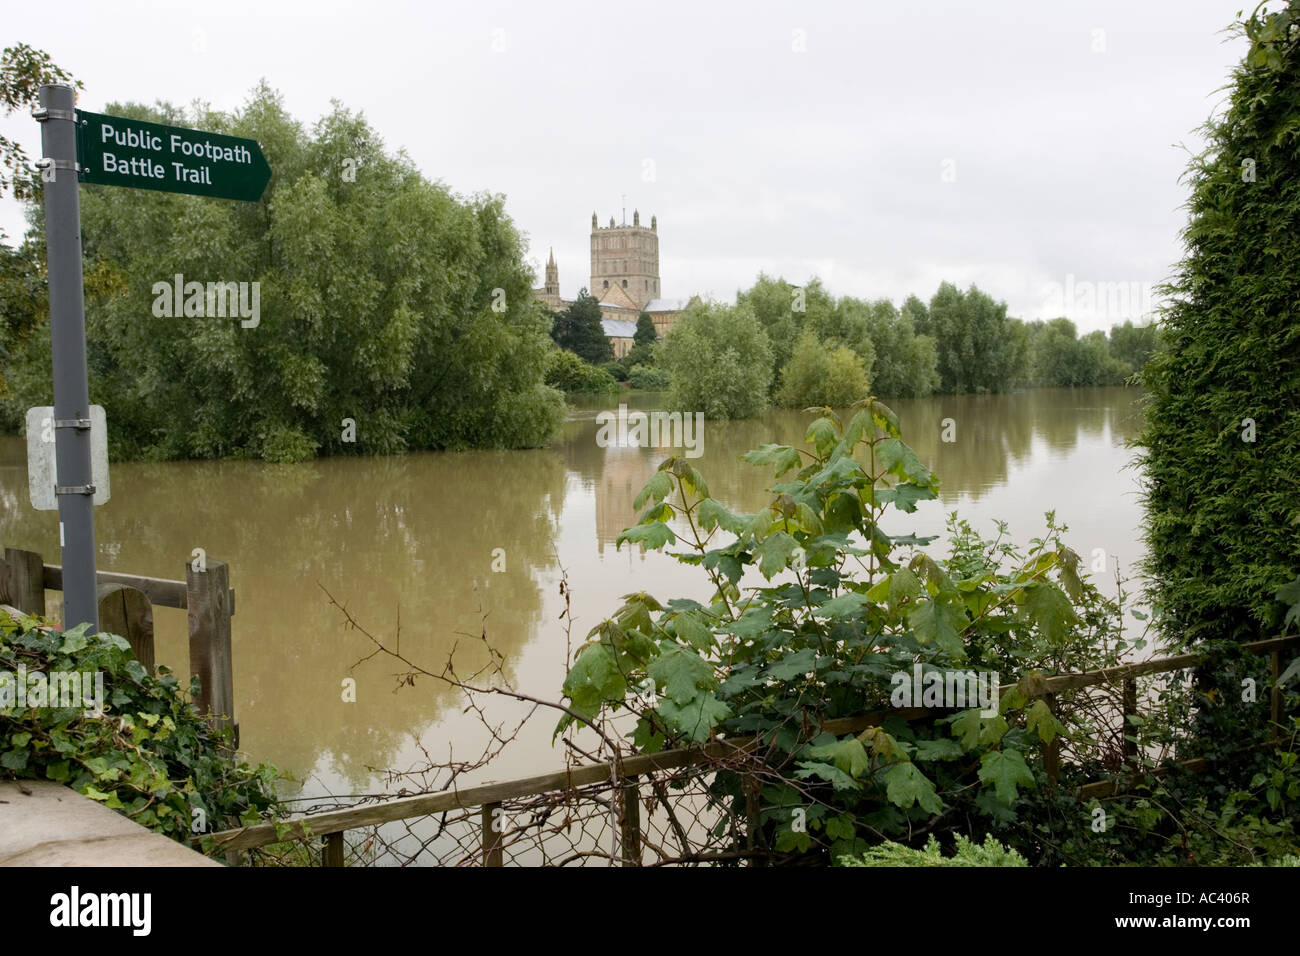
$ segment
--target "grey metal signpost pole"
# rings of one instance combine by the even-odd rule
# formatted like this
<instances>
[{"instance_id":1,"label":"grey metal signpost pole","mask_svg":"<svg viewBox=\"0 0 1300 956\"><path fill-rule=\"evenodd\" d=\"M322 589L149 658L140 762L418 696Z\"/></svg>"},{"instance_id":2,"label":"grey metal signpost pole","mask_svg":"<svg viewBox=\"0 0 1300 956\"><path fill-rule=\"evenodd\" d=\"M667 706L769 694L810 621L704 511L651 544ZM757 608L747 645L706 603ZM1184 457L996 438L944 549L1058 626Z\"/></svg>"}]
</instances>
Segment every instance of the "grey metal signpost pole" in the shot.
<instances>
[{"instance_id":1,"label":"grey metal signpost pole","mask_svg":"<svg viewBox=\"0 0 1300 956\"><path fill-rule=\"evenodd\" d=\"M42 124L43 170L53 377L56 454L56 489L60 516L65 629L87 621L98 631L90 424L84 310L74 90L66 85L42 85L39 92L40 107L34 115Z\"/></svg>"}]
</instances>

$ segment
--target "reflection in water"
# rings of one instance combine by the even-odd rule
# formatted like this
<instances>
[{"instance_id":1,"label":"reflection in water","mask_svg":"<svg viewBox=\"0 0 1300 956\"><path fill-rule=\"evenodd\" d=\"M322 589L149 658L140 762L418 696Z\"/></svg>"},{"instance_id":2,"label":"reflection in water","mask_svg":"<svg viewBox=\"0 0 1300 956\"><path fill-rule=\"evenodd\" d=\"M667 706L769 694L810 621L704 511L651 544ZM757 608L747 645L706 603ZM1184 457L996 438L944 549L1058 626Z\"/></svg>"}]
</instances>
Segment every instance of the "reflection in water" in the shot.
<instances>
[{"instance_id":1,"label":"reflection in water","mask_svg":"<svg viewBox=\"0 0 1300 956\"><path fill-rule=\"evenodd\" d=\"M483 663L481 632L506 656L508 676L520 690L553 699L562 680L565 652L558 581L563 566L573 591L574 645L631 590L706 598L700 576L659 554L614 549L617 533L636 520L632 500L669 450L597 447L595 414L618 403L602 396L579 403L558 442L547 450L332 459L289 466L250 462L114 463L112 501L96 510L100 568L176 579L195 546L230 564L237 600L234 634L236 707L247 752L312 780L306 792L379 790L383 776L369 768L405 768L422 761L416 740L438 759L467 752L484 736L475 718L461 714L462 703L431 679L394 692L396 665L378 658L354 667L374 647L344 626L319 586L327 587L367 628L391 641L400 615L402 652L434 672L453 654L461 674ZM1124 443L1139 427L1138 392L1124 389L1040 390L998 396L943 396L894 402L907 440L942 479L941 497L898 525L926 534L942 533L945 513L955 509L986 533L995 518L1008 520L1013 538L1022 543L1042 531L1042 512L1054 508L1072 530L1068 540L1089 564L1095 548L1130 569L1140 555L1135 477ZM739 455L765 442L800 443L811 415L772 409L754 421L706 422L699 466L715 495L736 511L753 511L766 501L770 472L740 462ZM24 442L0 437L0 544L37 550L57 564L58 518L31 510L27 497ZM489 772L494 780L551 768L561 759L550 747L551 717L541 717ZM184 613L157 609L159 661L183 668L186 653ZM655 408L661 396L643 393L622 399L633 407ZM520 712L512 703L492 701L494 719L507 720ZM357 679L357 703L342 702L341 681ZM504 549L506 571L491 571L495 548ZM945 418L954 424L956 442L941 441Z\"/></svg>"},{"instance_id":2,"label":"reflection in water","mask_svg":"<svg viewBox=\"0 0 1300 956\"><path fill-rule=\"evenodd\" d=\"M1068 390L1038 389L1015 394L946 396L895 400L888 404L898 413L905 439L942 480L940 503L946 511L964 503L978 502L1007 483L1010 473L1028 467L1035 455L1041 462L1069 460L1077 480L1110 482L1128 458L1122 446L1139 428L1138 391L1120 388ZM702 458L693 462L707 478L712 494L736 511L753 512L769 500L770 471L743 463L740 456L764 443L800 444L813 415L802 411L771 409L753 420L705 423ZM637 520L632 501L671 449L595 448L595 405L589 401L565 432L565 459L597 488L596 505L598 546L611 545L623 528ZM1031 519L1038 525L1044 511L1065 502L1034 501ZM998 516L1012 520L1022 509L998 511ZM650 407L658 396L632 396L634 404L639 397Z\"/></svg>"}]
</instances>

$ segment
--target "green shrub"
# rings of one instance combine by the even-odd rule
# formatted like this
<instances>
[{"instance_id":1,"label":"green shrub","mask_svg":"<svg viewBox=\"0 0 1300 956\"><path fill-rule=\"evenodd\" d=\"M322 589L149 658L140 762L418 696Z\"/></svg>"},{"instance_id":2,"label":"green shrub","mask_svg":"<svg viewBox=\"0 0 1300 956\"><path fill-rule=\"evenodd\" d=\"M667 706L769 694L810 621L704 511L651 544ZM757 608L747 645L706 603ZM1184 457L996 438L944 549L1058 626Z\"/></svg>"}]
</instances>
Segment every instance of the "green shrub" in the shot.
<instances>
[{"instance_id":1,"label":"green shrub","mask_svg":"<svg viewBox=\"0 0 1300 956\"><path fill-rule=\"evenodd\" d=\"M562 686L570 709L558 728L617 717L640 753L698 745L718 735L764 739L758 843L775 853L824 863L924 829L946 845L959 834L978 842L990 834L1037 865L1247 863L1296 853L1300 782L1298 721L1275 748L1253 747L1250 734L1225 734L1213 774L1153 773L1103 804L1077 798L1078 785L1115 777L1128 735L1139 751L1182 759L1192 715L1206 703L1179 681L1143 705L1141 720L1121 725L1123 684L1057 692L1054 709L1043 696L1043 676L1111 668L1146 644L1123 633L1124 593L1108 599L1085 577L1051 512L1044 532L1022 549L999 521L996 538L982 536L954 514L948 521L948 557L936 557L900 520L937 494L938 480L902 440L897 417L887 406L869 399L846 424L832 414L813 421L802 448L766 443L742 459L776 473L767 504L754 514L733 514L688 458L667 458L633 503L641 517L617 541L667 552L708 579L708 599L629 594L614 614L591 630ZM900 675L907 684L918 667L926 674L984 673L987 685L1011 686L997 701L920 706L925 713L906 721L892 709L912 705L894 697ZM720 767L712 779L710 798L749 839L746 784L753 772ZM1047 787L1043 753L1059 737L1070 750L1055 787ZM879 714L862 732L833 735L820 729L828 720ZM1245 777L1243 785L1225 792L1220 768L1230 760ZM1104 809L1109 826L1094 831L1097 809ZM1288 692L1283 705L1291 713L1297 697Z\"/></svg>"},{"instance_id":2,"label":"green shrub","mask_svg":"<svg viewBox=\"0 0 1300 956\"><path fill-rule=\"evenodd\" d=\"M619 382L627 381L629 377L629 368L622 362L617 360L614 360L603 363L598 367L610 374L610 376Z\"/></svg>"},{"instance_id":3,"label":"green shrub","mask_svg":"<svg viewBox=\"0 0 1300 956\"><path fill-rule=\"evenodd\" d=\"M845 856L839 858L836 865L850 867L1028 867L1028 862L1019 853L1001 845L989 835L982 845L973 843L960 833L955 838L955 850L952 856L943 856L938 842L932 834L923 849L916 849L897 843L890 842L873 847L857 857Z\"/></svg>"},{"instance_id":4,"label":"green shrub","mask_svg":"<svg viewBox=\"0 0 1300 956\"><path fill-rule=\"evenodd\" d=\"M85 625L63 633L31 616L16 620L0 610L0 672L10 680L0 709L0 774L9 778L44 779L62 783L150 829L185 843L193 834L258 823L281 810L272 788L279 775L273 766L254 767L233 758L231 731L211 729L181 693L177 679L160 666L158 678L147 674L123 638L105 633L87 635ZM103 716L87 713L85 706L38 706L36 699L18 707L13 681L22 666L27 674L59 672L102 673ZM196 677L190 687L191 695L198 691Z\"/></svg>"},{"instance_id":5,"label":"green shrub","mask_svg":"<svg viewBox=\"0 0 1300 956\"><path fill-rule=\"evenodd\" d=\"M698 303L687 308L657 346L660 366L668 372L671 382L670 407L685 412L702 412L708 419L750 418L765 408L773 369L772 351L767 334L747 305L730 306L714 303Z\"/></svg>"},{"instance_id":6,"label":"green shrub","mask_svg":"<svg viewBox=\"0 0 1300 956\"><path fill-rule=\"evenodd\" d=\"M609 372L586 362L576 354L565 349L555 348L546 354L544 375L546 384L565 392L610 392L619 390L619 384Z\"/></svg>"},{"instance_id":7,"label":"green shrub","mask_svg":"<svg viewBox=\"0 0 1300 956\"><path fill-rule=\"evenodd\" d=\"M635 365L628 374L627 381L632 388L647 390L662 390L668 388L670 384L670 377L664 370L640 365Z\"/></svg>"},{"instance_id":8,"label":"green shrub","mask_svg":"<svg viewBox=\"0 0 1300 956\"><path fill-rule=\"evenodd\" d=\"M832 415L811 423L804 448L767 444L742 457L750 464L776 472L769 503L754 515L733 514L711 491L688 459L668 458L635 500L641 520L617 541L665 550L707 577L713 594L706 603L680 597L663 603L647 593L631 594L611 618L593 629L563 685L572 713L590 720L605 711L631 710L637 721L629 736L640 752L701 743L715 734L764 736L778 777L766 778L761 791L762 842L781 854L857 855L882 836L898 840L942 814L951 822L934 831L942 840L956 824L988 831L1019 819L1020 806L1044 778L1036 754L1059 734L1070 733L1073 745L1087 753L1089 711L1053 713L1032 692L1034 670L1055 670L1064 659L1079 669L1115 663L1122 647L1117 607L1078 575L1079 558L1064 545L1054 521L1027 553L1002 542L986 541L955 520L950 524L953 556L943 561L918 550L933 539L882 531L888 508L908 515L937 494L938 480L903 442L895 413L871 400L845 424ZM989 688L1024 677L1025 683L988 705L966 705L911 724L892 714L893 680L918 665L927 670L979 670ZM745 819L742 775L724 770L715 775L713 798ZM861 733L838 736L819 731L821 721L882 711L887 715ZM747 570L768 581L741 589Z\"/></svg>"},{"instance_id":9,"label":"green shrub","mask_svg":"<svg viewBox=\"0 0 1300 956\"><path fill-rule=\"evenodd\" d=\"M789 407L823 407L843 408L868 396L870 389L862 359L854 350L846 346L840 346L832 350L822 343L812 331L806 331L800 338L788 363L782 371L782 385L776 396L777 403Z\"/></svg>"}]
</instances>

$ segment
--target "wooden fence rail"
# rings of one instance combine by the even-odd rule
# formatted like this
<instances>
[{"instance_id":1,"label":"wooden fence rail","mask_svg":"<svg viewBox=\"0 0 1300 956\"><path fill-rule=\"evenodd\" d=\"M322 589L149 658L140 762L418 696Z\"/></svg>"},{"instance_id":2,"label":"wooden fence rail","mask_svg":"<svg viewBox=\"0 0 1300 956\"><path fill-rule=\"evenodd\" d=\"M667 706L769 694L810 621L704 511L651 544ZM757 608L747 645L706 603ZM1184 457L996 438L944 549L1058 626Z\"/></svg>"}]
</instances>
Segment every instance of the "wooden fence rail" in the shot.
<instances>
[{"instance_id":1,"label":"wooden fence rail","mask_svg":"<svg viewBox=\"0 0 1300 956\"><path fill-rule=\"evenodd\" d=\"M505 782L394 799L389 801L305 815L275 824L261 824L214 833L217 847L231 854L280 842L325 837L323 865L343 866L343 832L425 815L481 808L481 841L483 865L502 866L501 803L553 792L565 792L618 779L623 780L620 819L624 864L636 865L640 857L640 830L637 779L641 775L746 756L763 748L758 737L735 740L719 739L701 747L635 755L619 761L616 770L606 763L585 765ZM1123 689L1123 728L1127 730L1129 716L1137 713L1136 677L1191 668L1205 659L1203 654L1194 653L1091 671L1044 678L1035 696L1043 697L1054 710L1059 693L1106 684L1120 684ZM933 713L923 708L902 708L822 721L817 730L839 736L864 730L890 715L913 721ZM1300 643L1300 635L1272 638L1242 645L1243 649L1258 655L1271 654L1274 680L1280 672L1281 650ZM1123 789L1123 781L1105 780L1083 786L1080 797L1106 796ZM1050 778L1055 780L1060 764L1059 743L1048 747L1044 758ZM1270 710L1275 729L1282 716L1282 691L1274 686ZM1207 762L1199 758L1178 764L1190 770L1204 769ZM1000 697L1019 685L1007 684L999 688ZM1130 758L1137 754L1127 741L1123 747Z\"/></svg>"},{"instance_id":2,"label":"wooden fence rail","mask_svg":"<svg viewBox=\"0 0 1300 956\"><path fill-rule=\"evenodd\" d=\"M100 629L127 638L136 656L151 674L155 666L153 605L187 610L190 672L201 677L201 690L194 702L200 713L208 716L213 724L234 727L238 744L238 725L235 721L231 645L231 619L234 613L234 591L229 586L229 571L226 563L209 559L203 572L186 563L186 580L173 580L99 570L96 575ZM6 547L0 566L0 602L28 614L46 615L45 590L63 590L62 566L45 564L39 553Z\"/></svg>"}]
</instances>

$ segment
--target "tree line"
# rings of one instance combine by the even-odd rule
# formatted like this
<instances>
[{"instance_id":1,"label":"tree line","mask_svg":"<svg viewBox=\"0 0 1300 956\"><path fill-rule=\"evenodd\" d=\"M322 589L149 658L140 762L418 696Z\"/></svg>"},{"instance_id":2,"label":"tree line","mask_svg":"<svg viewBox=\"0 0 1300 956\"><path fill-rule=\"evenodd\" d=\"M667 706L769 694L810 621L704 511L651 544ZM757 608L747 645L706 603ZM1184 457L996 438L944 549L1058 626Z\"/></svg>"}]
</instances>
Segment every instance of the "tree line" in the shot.
<instances>
[{"instance_id":1,"label":"tree line","mask_svg":"<svg viewBox=\"0 0 1300 956\"><path fill-rule=\"evenodd\" d=\"M653 354L672 382L672 403L717 417L749 417L770 403L793 407L846 405L871 393L881 397L918 397L936 393L994 393L1016 388L1123 385L1145 365L1157 344L1157 326L1126 322L1080 336L1069 318L1025 322L1007 315L1007 307L973 285L964 291L945 281L926 304L913 294L898 308L889 299L866 300L848 296L834 298L816 277L801 287L761 274L753 286L738 293L734 304L706 303L688 308Z\"/></svg>"}]
</instances>

